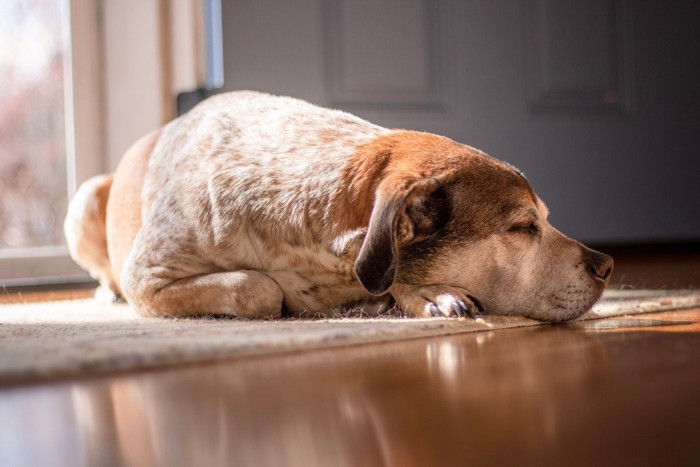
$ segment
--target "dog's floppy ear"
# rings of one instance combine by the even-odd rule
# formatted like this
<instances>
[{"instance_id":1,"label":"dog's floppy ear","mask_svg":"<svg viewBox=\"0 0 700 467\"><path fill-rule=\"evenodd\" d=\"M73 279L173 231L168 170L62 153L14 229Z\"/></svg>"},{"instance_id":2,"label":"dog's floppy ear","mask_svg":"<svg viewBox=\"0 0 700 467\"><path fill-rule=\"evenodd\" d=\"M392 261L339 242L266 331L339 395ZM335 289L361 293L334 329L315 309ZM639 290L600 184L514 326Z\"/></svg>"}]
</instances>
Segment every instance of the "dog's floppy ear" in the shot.
<instances>
[{"instance_id":1,"label":"dog's floppy ear","mask_svg":"<svg viewBox=\"0 0 700 467\"><path fill-rule=\"evenodd\" d=\"M378 190L366 235L354 266L356 275L365 289L376 296L384 293L393 285L396 273L398 251L397 238L397 226L400 212L405 202L404 195L388 193L388 190Z\"/></svg>"},{"instance_id":2,"label":"dog's floppy ear","mask_svg":"<svg viewBox=\"0 0 700 467\"><path fill-rule=\"evenodd\" d=\"M438 191L439 182L435 179L398 183L389 179L381 183L378 187L367 233L354 265L355 273L365 289L375 295L385 294L393 284L396 276L399 250L399 245L430 233L425 230L424 211L422 207L426 202L430 202L431 194ZM441 221L429 223L429 230L436 230L445 223ZM445 209L438 214L442 218L447 214Z\"/></svg>"}]
</instances>

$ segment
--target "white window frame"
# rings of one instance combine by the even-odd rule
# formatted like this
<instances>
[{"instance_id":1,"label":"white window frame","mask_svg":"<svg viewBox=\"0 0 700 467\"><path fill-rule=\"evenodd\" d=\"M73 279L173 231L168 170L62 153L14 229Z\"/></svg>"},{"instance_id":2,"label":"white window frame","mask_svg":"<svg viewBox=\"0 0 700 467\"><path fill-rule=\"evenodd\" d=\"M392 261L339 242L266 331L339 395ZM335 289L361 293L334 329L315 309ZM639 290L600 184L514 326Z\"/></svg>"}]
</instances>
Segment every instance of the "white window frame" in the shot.
<instances>
[{"instance_id":1,"label":"white window frame","mask_svg":"<svg viewBox=\"0 0 700 467\"><path fill-rule=\"evenodd\" d=\"M201 0L68 0L69 45L64 63L65 77L67 177L69 199L83 181L95 175L114 171L124 151L141 136L175 117L175 98L178 92L194 89L202 85L205 76L203 5ZM0 287L89 282L90 277L71 260L65 245L30 248L0 250Z\"/></svg>"}]
</instances>

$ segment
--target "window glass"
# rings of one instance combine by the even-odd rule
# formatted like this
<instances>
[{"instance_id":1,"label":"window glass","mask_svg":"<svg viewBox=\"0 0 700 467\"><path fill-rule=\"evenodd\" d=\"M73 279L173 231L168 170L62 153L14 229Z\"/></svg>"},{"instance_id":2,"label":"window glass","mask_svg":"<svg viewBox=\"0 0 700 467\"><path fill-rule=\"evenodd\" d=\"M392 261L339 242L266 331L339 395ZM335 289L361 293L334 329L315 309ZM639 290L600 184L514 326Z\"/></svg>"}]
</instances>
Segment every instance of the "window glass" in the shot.
<instances>
[{"instance_id":1,"label":"window glass","mask_svg":"<svg viewBox=\"0 0 700 467\"><path fill-rule=\"evenodd\" d=\"M62 0L0 0L0 250L59 245L63 244L62 222L67 202L65 117L64 88L64 60L68 36L65 27L66 3Z\"/></svg>"}]
</instances>

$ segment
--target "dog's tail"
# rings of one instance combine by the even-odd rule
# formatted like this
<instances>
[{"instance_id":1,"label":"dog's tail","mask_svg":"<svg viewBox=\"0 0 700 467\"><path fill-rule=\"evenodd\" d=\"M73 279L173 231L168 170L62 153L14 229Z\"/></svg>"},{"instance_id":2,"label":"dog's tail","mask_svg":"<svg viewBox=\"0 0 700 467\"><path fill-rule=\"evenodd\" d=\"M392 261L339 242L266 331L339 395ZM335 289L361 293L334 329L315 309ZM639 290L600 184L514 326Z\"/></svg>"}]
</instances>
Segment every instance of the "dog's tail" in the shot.
<instances>
[{"instance_id":1,"label":"dog's tail","mask_svg":"<svg viewBox=\"0 0 700 467\"><path fill-rule=\"evenodd\" d=\"M113 278L108 252L106 228L106 209L113 178L113 175L99 175L89 179L82 184L69 204L64 224L64 232L70 254L74 261L89 273L92 277L99 281L101 286L96 295L113 300L118 296Z\"/></svg>"}]
</instances>

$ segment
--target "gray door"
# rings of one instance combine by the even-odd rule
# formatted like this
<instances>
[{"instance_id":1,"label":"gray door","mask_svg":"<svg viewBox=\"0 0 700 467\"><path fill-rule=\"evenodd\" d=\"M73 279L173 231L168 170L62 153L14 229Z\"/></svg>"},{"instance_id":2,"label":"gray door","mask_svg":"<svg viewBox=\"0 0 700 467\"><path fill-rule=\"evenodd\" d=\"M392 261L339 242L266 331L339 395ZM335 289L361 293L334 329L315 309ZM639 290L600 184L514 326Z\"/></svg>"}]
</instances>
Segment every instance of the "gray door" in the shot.
<instances>
[{"instance_id":1,"label":"gray door","mask_svg":"<svg viewBox=\"0 0 700 467\"><path fill-rule=\"evenodd\" d=\"M261 90L303 98L325 106L345 109L380 125L436 132L481 149L522 169L552 212L552 222L570 235L594 243L700 240L700 42L699 37L700 2L649 0L289 0L223 1L225 88Z\"/></svg>"}]
</instances>

